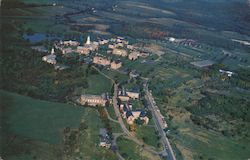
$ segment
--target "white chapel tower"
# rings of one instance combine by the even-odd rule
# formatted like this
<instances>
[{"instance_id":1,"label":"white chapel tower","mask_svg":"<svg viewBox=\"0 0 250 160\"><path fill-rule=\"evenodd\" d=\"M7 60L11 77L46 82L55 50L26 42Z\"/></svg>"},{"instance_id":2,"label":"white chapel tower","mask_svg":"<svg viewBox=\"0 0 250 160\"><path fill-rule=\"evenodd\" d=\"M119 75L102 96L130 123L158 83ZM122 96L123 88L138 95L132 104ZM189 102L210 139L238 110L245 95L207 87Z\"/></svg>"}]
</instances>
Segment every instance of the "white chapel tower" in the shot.
<instances>
[{"instance_id":1,"label":"white chapel tower","mask_svg":"<svg viewBox=\"0 0 250 160\"><path fill-rule=\"evenodd\" d=\"M51 50L51 55L54 55L55 52L53 47Z\"/></svg>"},{"instance_id":2,"label":"white chapel tower","mask_svg":"<svg viewBox=\"0 0 250 160\"><path fill-rule=\"evenodd\" d=\"M90 45L91 44L90 37L89 35L87 38L86 45Z\"/></svg>"}]
</instances>

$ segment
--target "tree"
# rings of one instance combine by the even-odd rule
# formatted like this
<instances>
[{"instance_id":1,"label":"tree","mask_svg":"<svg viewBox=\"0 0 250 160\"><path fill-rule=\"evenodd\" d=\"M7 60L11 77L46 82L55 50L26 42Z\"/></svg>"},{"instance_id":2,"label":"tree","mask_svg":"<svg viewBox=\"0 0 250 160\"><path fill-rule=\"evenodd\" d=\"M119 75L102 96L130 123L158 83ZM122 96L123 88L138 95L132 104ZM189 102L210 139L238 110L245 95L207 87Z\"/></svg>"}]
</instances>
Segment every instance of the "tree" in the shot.
<instances>
[{"instance_id":1,"label":"tree","mask_svg":"<svg viewBox=\"0 0 250 160\"><path fill-rule=\"evenodd\" d=\"M140 125L142 125L146 122L142 119L138 118L136 119L135 120L135 124Z\"/></svg>"},{"instance_id":2,"label":"tree","mask_svg":"<svg viewBox=\"0 0 250 160\"><path fill-rule=\"evenodd\" d=\"M84 122L80 123L80 125L79 130L82 131L88 128L88 125Z\"/></svg>"},{"instance_id":3,"label":"tree","mask_svg":"<svg viewBox=\"0 0 250 160\"><path fill-rule=\"evenodd\" d=\"M152 119L152 113L149 109L147 112L147 117L150 119Z\"/></svg>"},{"instance_id":4,"label":"tree","mask_svg":"<svg viewBox=\"0 0 250 160\"><path fill-rule=\"evenodd\" d=\"M30 28L27 29L27 34L29 35L33 35L34 33L34 31Z\"/></svg>"},{"instance_id":5,"label":"tree","mask_svg":"<svg viewBox=\"0 0 250 160\"><path fill-rule=\"evenodd\" d=\"M129 130L132 132L135 132L136 130L136 126L137 125L133 124L129 126Z\"/></svg>"}]
</instances>

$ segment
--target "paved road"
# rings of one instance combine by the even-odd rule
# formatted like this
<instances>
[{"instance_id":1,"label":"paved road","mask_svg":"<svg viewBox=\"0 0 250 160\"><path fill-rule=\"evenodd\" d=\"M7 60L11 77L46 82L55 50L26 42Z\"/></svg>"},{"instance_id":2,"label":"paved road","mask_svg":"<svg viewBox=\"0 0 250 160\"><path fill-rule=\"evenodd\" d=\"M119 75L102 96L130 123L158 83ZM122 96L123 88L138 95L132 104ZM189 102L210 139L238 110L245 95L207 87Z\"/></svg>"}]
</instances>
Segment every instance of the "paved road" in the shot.
<instances>
[{"instance_id":1,"label":"paved road","mask_svg":"<svg viewBox=\"0 0 250 160\"><path fill-rule=\"evenodd\" d=\"M113 133L113 137L112 146L117 146L117 138L125 134L123 133ZM120 154L118 150L117 149L116 154L119 159L120 160L125 160Z\"/></svg>"},{"instance_id":2,"label":"paved road","mask_svg":"<svg viewBox=\"0 0 250 160\"><path fill-rule=\"evenodd\" d=\"M144 85L145 97L148 102L149 102L148 105L149 110L152 112L152 116L155 124L158 130L160 135L161 135L161 140L163 144L164 150L162 153L167 155L167 160L176 160L175 156L169 141L165 134L164 128L165 128L161 117L159 117L159 111L157 110L158 108L154 103L154 102L153 98L151 94L148 90L148 85L145 83Z\"/></svg>"},{"instance_id":3,"label":"paved road","mask_svg":"<svg viewBox=\"0 0 250 160\"><path fill-rule=\"evenodd\" d=\"M109 120L116 123L118 123L120 122L112 118L106 108L104 108L104 109L107 114Z\"/></svg>"}]
</instances>

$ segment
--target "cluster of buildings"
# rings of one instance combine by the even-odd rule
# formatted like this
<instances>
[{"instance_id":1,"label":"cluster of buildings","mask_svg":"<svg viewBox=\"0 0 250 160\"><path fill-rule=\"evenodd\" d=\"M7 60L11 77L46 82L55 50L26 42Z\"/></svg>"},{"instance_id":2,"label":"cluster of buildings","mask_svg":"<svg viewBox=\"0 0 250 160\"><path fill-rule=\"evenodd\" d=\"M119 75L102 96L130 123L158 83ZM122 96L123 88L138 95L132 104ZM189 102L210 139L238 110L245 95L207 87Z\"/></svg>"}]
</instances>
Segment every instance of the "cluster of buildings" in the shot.
<instances>
[{"instance_id":1,"label":"cluster of buildings","mask_svg":"<svg viewBox=\"0 0 250 160\"><path fill-rule=\"evenodd\" d=\"M99 43L94 41L95 42L91 42L90 37L89 35L87 38L87 39L86 43L82 46L78 46L76 50L77 53L87 55L92 51L97 51L99 47Z\"/></svg>"},{"instance_id":2,"label":"cluster of buildings","mask_svg":"<svg viewBox=\"0 0 250 160\"><path fill-rule=\"evenodd\" d=\"M127 103L123 104L120 104L119 107L120 112L123 118L127 120L125 121L130 125L134 124L135 120L138 119L142 120L145 122L142 124L148 124L149 120L149 118L147 116L147 112L144 110L133 110L133 106L131 104Z\"/></svg>"},{"instance_id":3,"label":"cluster of buildings","mask_svg":"<svg viewBox=\"0 0 250 160\"><path fill-rule=\"evenodd\" d=\"M139 56L143 57L146 53L139 51L139 48L133 45L129 45L129 42L124 39L126 38L121 37L106 39L100 39L97 41L91 41L90 36L88 36L86 42L82 45L77 41L70 40L57 42L53 45L56 50L59 50L62 54L66 55L70 53L76 53L85 55L89 55L92 52L97 52L100 46L103 45L107 45L107 54L112 54L118 56L124 57L128 57L128 59L132 61L138 59ZM119 60L110 61L111 58L109 56L108 58L102 55L96 54L94 54L93 58L91 55L91 61L95 64L110 67L111 69L116 70L122 67L122 62ZM56 65L56 56L54 53L54 48L53 50L53 54L51 51L51 54L43 57L42 59L46 62L52 64Z\"/></svg>"},{"instance_id":4,"label":"cluster of buildings","mask_svg":"<svg viewBox=\"0 0 250 160\"><path fill-rule=\"evenodd\" d=\"M127 123L130 125L132 125L135 121L137 119L143 120L144 122L144 124L148 124L149 120L149 119L145 110L133 110L133 108L132 104L129 103L129 100L138 100L140 95L140 93L139 92L134 90L132 91L126 91L123 87L123 89L118 91L118 97L121 101L121 103L119 105L119 109L121 113L123 118L126 119Z\"/></svg>"},{"instance_id":5,"label":"cluster of buildings","mask_svg":"<svg viewBox=\"0 0 250 160\"><path fill-rule=\"evenodd\" d=\"M145 53L138 50L138 47L132 46L134 45L129 45L129 42L127 41L122 37L119 37L115 38L111 38L110 41L110 45L109 43L108 48L111 49L106 52L110 53L111 52L112 54L123 57L128 57L130 61L131 60L135 60L139 58L137 57L144 57Z\"/></svg>"},{"instance_id":6,"label":"cluster of buildings","mask_svg":"<svg viewBox=\"0 0 250 160\"><path fill-rule=\"evenodd\" d=\"M70 40L68 41L60 41L59 43L55 43L55 48L61 51L62 54L66 54L74 52L81 54L87 55L92 51L97 51L99 47L99 43L94 41L95 42L91 42L90 37L89 35L87 38L87 39L86 43L81 46L79 42Z\"/></svg>"}]
</instances>

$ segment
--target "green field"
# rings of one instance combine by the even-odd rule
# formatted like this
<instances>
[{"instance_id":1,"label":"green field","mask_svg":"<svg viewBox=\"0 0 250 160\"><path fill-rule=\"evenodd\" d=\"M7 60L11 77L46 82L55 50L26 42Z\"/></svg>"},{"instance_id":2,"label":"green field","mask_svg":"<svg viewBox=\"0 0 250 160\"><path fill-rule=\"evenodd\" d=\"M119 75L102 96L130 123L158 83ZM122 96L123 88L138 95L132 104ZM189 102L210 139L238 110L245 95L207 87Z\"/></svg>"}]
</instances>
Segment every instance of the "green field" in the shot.
<instances>
[{"instance_id":1,"label":"green field","mask_svg":"<svg viewBox=\"0 0 250 160\"><path fill-rule=\"evenodd\" d=\"M157 149L161 150L161 144L157 144L161 142L157 139L157 133L156 135L154 126L137 126L136 131L136 136L140 139L147 144L156 148ZM152 119L151 121L153 121Z\"/></svg>"},{"instance_id":2,"label":"green field","mask_svg":"<svg viewBox=\"0 0 250 160\"><path fill-rule=\"evenodd\" d=\"M138 146L133 142L127 139L123 138L118 138L117 141L118 148L119 152L125 159L138 160L142 158L140 154L140 150Z\"/></svg>"},{"instance_id":3,"label":"green field","mask_svg":"<svg viewBox=\"0 0 250 160\"><path fill-rule=\"evenodd\" d=\"M102 75L98 74L93 74L88 76L88 88L85 90L86 94L93 94L102 95L100 94L105 93L109 92L110 93L112 85L111 81Z\"/></svg>"},{"instance_id":4,"label":"green field","mask_svg":"<svg viewBox=\"0 0 250 160\"><path fill-rule=\"evenodd\" d=\"M81 156L87 159L100 159L100 157L110 157L111 159L115 159L115 155L111 152L105 149L101 149L97 145L99 142L99 128L104 126L103 125L98 116L97 111L89 108L85 108L77 107L65 104L36 100L28 97L22 96L8 92L2 91L0 92L1 102L1 119L3 119L1 131L1 157L14 160L21 159L36 159L34 158L43 159L59 159L63 156L62 149L63 145L62 132L65 127L69 127L73 129L79 127L80 122L84 121L88 126L85 136L81 139L85 142L81 144Z\"/></svg>"},{"instance_id":5,"label":"green field","mask_svg":"<svg viewBox=\"0 0 250 160\"><path fill-rule=\"evenodd\" d=\"M242 140L244 139L239 140L222 136L222 135L212 131L208 131L205 129L198 128L198 127L191 124L186 123L181 125L179 124L178 128L179 134L175 135L174 138L174 142L182 153L187 159L203 159L226 160L243 160L249 158L250 154L250 145L249 140Z\"/></svg>"}]
</instances>

